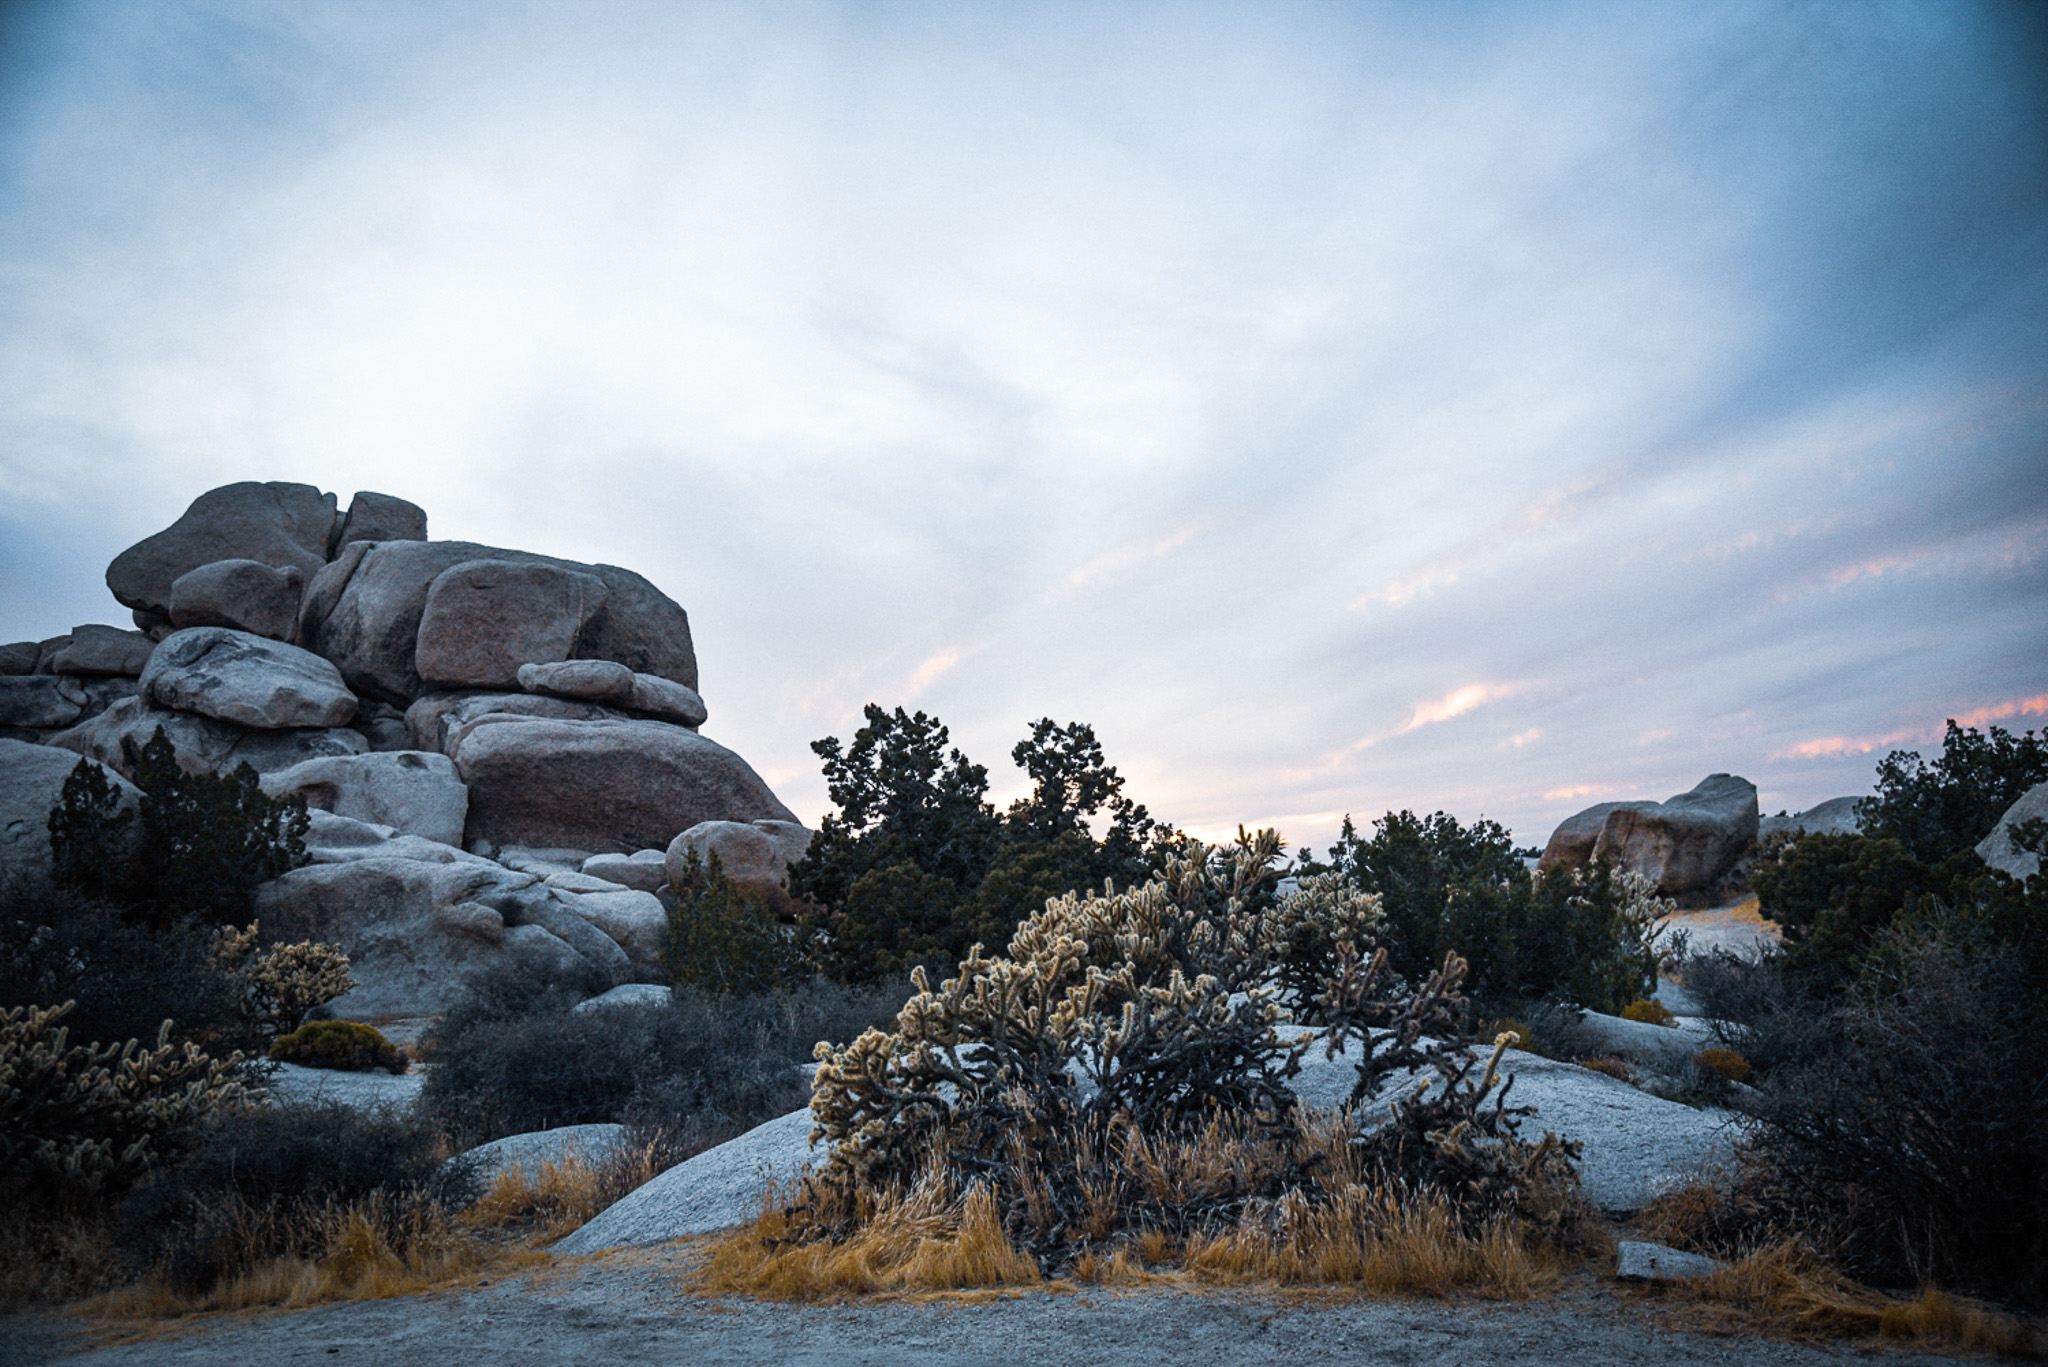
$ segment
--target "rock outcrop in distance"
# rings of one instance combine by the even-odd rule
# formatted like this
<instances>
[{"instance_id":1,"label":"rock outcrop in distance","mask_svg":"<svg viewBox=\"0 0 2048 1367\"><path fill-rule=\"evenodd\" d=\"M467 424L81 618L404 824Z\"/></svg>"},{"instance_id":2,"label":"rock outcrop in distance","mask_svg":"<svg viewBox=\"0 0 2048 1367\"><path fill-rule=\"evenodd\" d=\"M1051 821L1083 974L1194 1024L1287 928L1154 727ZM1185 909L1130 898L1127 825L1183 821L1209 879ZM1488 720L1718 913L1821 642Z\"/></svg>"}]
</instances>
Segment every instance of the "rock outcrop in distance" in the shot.
<instances>
[{"instance_id":1,"label":"rock outcrop in distance","mask_svg":"<svg viewBox=\"0 0 2048 1367\"><path fill-rule=\"evenodd\" d=\"M1621 801L1596 804L1568 818L1554 831L1538 864L1539 870L1577 867L1600 857L1650 878L1657 893L1685 907L1711 906L1746 888L1747 861L1758 843L1760 818L1756 787L1743 777L1715 773L1691 790L1661 802Z\"/></svg>"},{"instance_id":2,"label":"rock outcrop in distance","mask_svg":"<svg viewBox=\"0 0 2048 1367\"><path fill-rule=\"evenodd\" d=\"M659 897L675 849L718 849L736 875L773 896L810 836L744 759L699 732L707 718L686 611L634 571L472 543L429 541L425 510L391 495L360 491L348 504L308 484L243 482L205 492L169 527L121 553L107 569L107 587L132 613L133 629L88 624L51 640L0 645L0 739L0 790L7 794L0 864L48 869L47 813L79 755L132 779L141 749L161 726L187 768L225 771L248 762L273 796L300 795L314 812L309 864L260 890L259 911L291 934L334 941L350 954L360 987L336 1004L340 1015L416 1014L447 1006L469 971L504 959L591 969L608 982L656 981L668 921Z\"/></svg>"}]
</instances>

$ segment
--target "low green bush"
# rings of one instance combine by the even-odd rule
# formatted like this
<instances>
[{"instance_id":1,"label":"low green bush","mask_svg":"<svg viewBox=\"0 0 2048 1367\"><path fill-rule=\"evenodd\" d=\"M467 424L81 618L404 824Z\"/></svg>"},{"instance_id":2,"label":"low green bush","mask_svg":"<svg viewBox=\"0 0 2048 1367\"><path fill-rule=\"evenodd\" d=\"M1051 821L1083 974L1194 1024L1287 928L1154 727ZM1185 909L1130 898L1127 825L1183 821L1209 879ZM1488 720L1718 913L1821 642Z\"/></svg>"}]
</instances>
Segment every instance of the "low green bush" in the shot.
<instances>
[{"instance_id":1,"label":"low green bush","mask_svg":"<svg viewBox=\"0 0 2048 1367\"><path fill-rule=\"evenodd\" d=\"M404 1073L410 1065L407 1056L370 1025L344 1020L319 1020L308 1022L273 1043L267 1056L273 1061L327 1069L358 1071L380 1068L394 1074Z\"/></svg>"}]
</instances>

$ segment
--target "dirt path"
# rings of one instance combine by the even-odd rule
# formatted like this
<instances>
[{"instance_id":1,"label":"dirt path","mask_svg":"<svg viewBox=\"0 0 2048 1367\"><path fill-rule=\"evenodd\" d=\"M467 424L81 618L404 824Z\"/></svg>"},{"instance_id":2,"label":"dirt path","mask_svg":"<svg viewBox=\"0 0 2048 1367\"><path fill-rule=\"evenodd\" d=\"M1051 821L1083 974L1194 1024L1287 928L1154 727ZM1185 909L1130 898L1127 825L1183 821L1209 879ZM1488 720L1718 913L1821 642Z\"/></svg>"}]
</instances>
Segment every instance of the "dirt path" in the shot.
<instances>
[{"instance_id":1,"label":"dirt path","mask_svg":"<svg viewBox=\"0 0 2048 1367\"><path fill-rule=\"evenodd\" d=\"M1293 1305L1267 1297L1156 1292L1024 1295L962 1303L888 1303L817 1307L703 1301L677 1292L677 1254L655 1251L582 1260L481 1289L294 1312L211 1318L175 1335L94 1348L73 1320L0 1320L0 1362L10 1367L61 1361L69 1367L266 1367L270 1364L327 1363L374 1367L547 1367L628 1363L803 1365L1060 1364L1065 1367L1301 1366L1305 1364L1441 1364L1445 1367L1664 1367L1668 1364L1825 1364L1869 1359L1853 1345L1815 1348L1750 1338L1713 1338L1659 1328L1655 1307L1608 1284L1590 1283L1543 1305L1503 1305L1478 1302L1372 1302L1331 1306ZM1948 1361L1920 1355L1885 1354L1878 1361L1900 1364Z\"/></svg>"}]
</instances>

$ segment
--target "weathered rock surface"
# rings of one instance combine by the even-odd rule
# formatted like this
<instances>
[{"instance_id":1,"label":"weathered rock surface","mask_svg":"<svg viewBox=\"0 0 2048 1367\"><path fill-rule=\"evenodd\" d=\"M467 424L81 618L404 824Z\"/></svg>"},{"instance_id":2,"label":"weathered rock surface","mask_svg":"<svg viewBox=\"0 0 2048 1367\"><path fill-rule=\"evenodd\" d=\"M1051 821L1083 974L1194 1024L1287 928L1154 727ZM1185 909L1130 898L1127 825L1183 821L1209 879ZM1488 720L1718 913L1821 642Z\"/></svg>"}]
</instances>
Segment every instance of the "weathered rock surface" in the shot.
<instances>
[{"instance_id":1,"label":"weathered rock surface","mask_svg":"<svg viewBox=\"0 0 2048 1367\"><path fill-rule=\"evenodd\" d=\"M1617 1244L1617 1277L1624 1280L1667 1282L1711 1276L1726 1268L1727 1264L1708 1256L1691 1253L1648 1241L1624 1240Z\"/></svg>"},{"instance_id":2,"label":"weathered rock surface","mask_svg":"<svg viewBox=\"0 0 2048 1367\"><path fill-rule=\"evenodd\" d=\"M613 1009L658 1009L669 1005L673 997L673 991L669 986L641 983L629 983L620 985L576 1005L571 1010L577 1014Z\"/></svg>"},{"instance_id":3,"label":"weathered rock surface","mask_svg":"<svg viewBox=\"0 0 2048 1367\"><path fill-rule=\"evenodd\" d=\"M443 572L429 586L416 639L415 668L424 683L443 688L517 687L519 669L528 662L566 660L610 596L608 588L599 577L550 564L491 559L470 561Z\"/></svg>"},{"instance_id":4,"label":"weathered rock surface","mask_svg":"<svg viewBox=\"0 0 2048 1367\"><path fill-rule=\"evenodd\" d=\"M627 855L612 853L593 855L582 864L581 873L618 885L651 893L668 882L665 851L649 849Z\"/></svg>"},{"instance_id":5,"label":"weathered rock surface","mask_svg":"<svg viewBox=\"0 0 2048 1367\"><path fill-rule=\"evenodd\" d=\"M0 727L40 730L74 725L86 715L87 696L75 678L55 675L0 675Z\"/></svg>"},{"instance_id":6,"label":"weathered rock surface","mask_svg":"<svg viewBox=\"0 0 2048 1367\"><path fill-rule=\"evenodd\" d=\"M373 752L392 752L415 749L402 711L381 702L359 703L357 714L350 727L362 734Z\"/></svg>"},{"instance_id":7,"label":"weathered rock surface","mask_svg":"<svg viewBox=\"0 0 2048 1367\"><path fill-rule=\"evenodd\" d=\"M556 888L557 900L599 930L624 951L636 970L659 970L668 930L667 915L660 901L650 892L613 888L607 891L573 892Z\"/></svg>"},{"instance_id":8,"label":"weathered rock surface","mask_svg":"<svg viewBox=\"0 0 2048 1367\"><path fill-rule=\"evenodd\" d=\"M355 819L314 807L308 809L309 829L304 840L311 863L338 863L364 858L399 858L441 863L470 863L490 865L494 862L451 845L420 836L404 834L387 825Z\"/></svg>"},{"instance_id":9,"label":"weathered rock surface","mask_svg":"<svg viewBox=\"0 0 2048 1367\"><path fill-rule=\"evenodd\" d=\"M168 616L175 580L199 566L225 559L249 559L278 568L292 567L309 580L324 563L337 518L335 497L306 484L241 482L203 493L172 526L121 553L110 565L105 579L114 596L128 607Z\"/></svg>"},{"instance_id":10,"label":"weathered rock surface","mask_svg":"<svg viewBox=\"0 0 2048 1367\"><path fill-rule=\"evenodd\" d=\"M614 706L695 729L703 724L709 714L696 690L654 675L636 673L610 661L566 660L552 663L522 664L517 673L518 686L530 692Z\"/></svg>"},{"instance_id":11,"label":"weathered rock surface","mask_svg":"<svg viewBox=\"0 0 2048 1367\"><path fill-rule=\"evenodd\" d=\"M0 677L33 675L40 656L40 645L36 642L13 642L0 645Z\"/></svg>"},{"instance_id":12,"label":"weathered rock surface","mask_svg":"<svg viewBox=\"0 0 2048 1367\"><path fill-rule=\"evenodd\" d=\"M1524 1122L1524 1135L1533 1138L1549 1130L1585 1146L1580 1167L1583 1194L1590 1203L1607 1212L1640 1210L1654 1196L1681 1185L1708 1164L1726 1156L1738 1136L1735 1114L1712 1108L1698 1109L1642 1092L1621 1081L1581 1067L1510 1049L1501 1068L1516 1079L1507 1104L1533 1106L1537 1113ZM1356 1067L1345 1053L1330 1061L1318 1045L1307 1052L1293 1090L1308 1104L1328 1110L1348 1099ZM1420 1082L1418 1077L1396 1077L1364 1106L1367 1123Z\"/></svg>"},{"instance_id":13,"label":"weathered rock surface","mask_svg":"<svg viewBox=\"0 0 2048 1367\"><path fill-rule=\"evenodd\" d=\"M68 633L38 641L38 659L33 672L46 675L55 673L54 665L55 657L72 643L72 636Z\"/></svg>"},{"instance_id":14,"label":"weathered rock surface","mask_svg":"<svg viewBox=\"0 0 2048 1367\"><path fill-rule=\"evenodd\" d=\"M516 682L519 688L530 692L603 703L628 704L633 696L634 671L614 661L561 659L550 662L532 662L521 665L516 672Z\"/></svg>"},{"instance_id":15,"label":"weathered rock surface","mask_svg":"<svg viewBox=\"0 0 2048 1367\"><path fill-rule=\"evenodd\" d=\"M427 514L417 505L389 495L368 491L359 491L354 496L346 513L335 530L328 551L330 560L350 543L360 541L373 542L394 540L427 541Z\"/></svg>"},{"instance_id":16,"label":"weathered rock surface","mask_svg":"<svg viewBox=\"0 0 2048 1367\"><path fill-rule=\"evenodd\" d=\"M686 613L644 578L619 567L583 564L470 543L389 541L347 548L310 586L300 625L300 642L335 661L354 690L404 707L427 690L416 661L430 589L442 574L475 560L549 567L602 580L606 590L605 606L580 627L569 657L608 659L694 688L697 679ZM524 629L517 623L501 623L499 629L511 634ZM502 683L514 685L519 660Z\"/></svg>"},{"instance_id":17,"label":"weathered rock surface","mask_svg":"<svg viewBox=\"0 0 2048 1367\"><path fill-rule=\"evenodd\" d=\"M284 934L335 943L349 955L359 986L332 1004L335 1015L352 1019L439 1013L454 1004L468 973L528 952L571 964L584 956L534 914L537 907L552 906L552 897L532 879L478 859L444 862L374 856L301 867L257 889L257 918ZM623 954L597 931L563 911L559 919L576 922L586 943L600 941L611 950L605 957L623 961Z\"/></svg>"},{"instance_id":18,"label":"weathered rock surface","mask_svg":"<svg viewBox=\"0 0 2048 1367\"><path fill-rule=\"evenodd\" d=\"M297 647L227 627L198 627L178 631L158 645L140 682L144 695L158 706L208 716L256 729L333 728L346 724L356 713L357 701L331 662Z\"/></svg>"},{"instance_id":19,"label":"weathered rock surface","mask_svg":"<svg viewBox=\"0 0 2048 1367\"><path fill-rule=\"evenodd\" d=\"M416 1065L400 1075L377 1069L356 1071L316 1068L293 1064L280 1064L270 1079L270 1102L282 1105L336 1104L362 1110L407 1110L417 1102L432 1065Z\"/></svg>"},{"instance_id":20,"label":"weathered rock surface","mask_svg":"<svg viewBox=\"0 0 2048 1367\"><path fill-rule=\"evenodd\" d=\"M1571 1028L1572 1041L1589 1057L1593 1051L1614 1056L1654 1071L1672 1074L1685 1072L1700 1051L1719 1045L1710 1025L1702 1019L1677 1018L1670 1025L1659 1025L1586 1010Z\"/></svg>"},{"instance_id":21,"label":"weathered rock surface","mask_svg":"<svg viewBox=\"0 0 2048 1367\"><path fill-rule=\"evenodd\" d=\"M2015 839L2016 829L2025 822L2037 820L2048 821L2048 782L2031 787L2003 814L1991 833L1975 847L1976 854L1991 866L2023 880L2041 871L2041 857L2038 851L2022 849Z\"/></svg>"},{"instance_id":22,"label":"weathered rock surface","mask_svg":"<svg viewBox=\"0 0 2048 1367\"><path fill-rule=\"evenodd\" d=\"M795 819L740 756L687 729L654 721L565 721L485 716L467 727L453 753L470 791L469 839L532 846L569 846L594 852L626 853L657 845L666 848L676 833L709 819L788 821Z\"/></svg>"},{"instance_id":23,"label":"weathered rock surface","mask_svg":"<svg viewBox=\"0 0 2048 1367\"><path fill-rule=\"evenodd\" d=\"M467 789L458 776L452 761L440 754L402 751L313 759L262 777L262 789L272 797L301 796L313 807L452 846L461 846L467 809Z\"/></svg>"},{"instance_id":24,"label":"weathered rock surface","mask_svg":"<svg viewBox=\"0 0 2048 1367\"><path fill-rule=\"evenodd\" d=\"M573 1155L593 1165L609 1160L622 1146L627 1127L614 1123L587 1123L512 1135L475 1147L448 1160L449 1164L467 1163L477 1176L487 1181L506 1167L522 1167L534 1175L543 1164L559 1163Z\"/></svg>"},{"instance_id":25,"label":"weathered rock surface","mask_svg":"<svg viewBox=\"0 0 2048 1367\"><path fill-rule=\"evenodd\" d=\"M367 745L361 734L346 728L306 728L283 730L252 730L210 717L153 707L144 698L134 697L115 702L100 714L48 737L47 743L89 756L132 778L140 752L161 725L186 769L227 772L246 761L260 774L280 770L312 758L366 753Z\"/></svg>"},{"instance_id":26,"label":"weathered rock surface","mask_svg":"<svg viewBox=\"0 0 2048 1367\"><path fill-rule=\"evenodd\" d=\"M759 894L779 911L787 904L786 877L789 866L805 855L812 833L794 821L766 819L746 823L728 820L702 821L678 834L666 850L666 877L671 886L681 887L691 855L707 866L715 853L722 873L741 887Z\"/></svg>"},{"instance_id":27,"label":"weathered rock surface","mask_svg":"<svg viewBox=\"0 0 2048 1367\"><path fill-rule=\"evenodd\" d=\"M611 1248L652 1244L737 1226L759 1215L770 1184L786 1191L824 1162L829 1152L808 1142L814 1121L807 1108L778 1118L675 1166L634 1191L553 1246L552 1252L565 1255L592 1253Z\"/></svg>"},{"instance_id":28,"label":"weathered rock surface","mask_svg":"<svg viewBox=\"0 0 2048 1367\"><path fill-rule=\"evenodd\" d=\"M57 675L139 677L143 672L156 645L145 633L103 625L88 624L73 628L67 644L51 656L51 672Z\"/></svg>"},{"instance_id":29,"label":"weathered rock surface","mask_svg":"<svg viewBox=\"0 0 2048 1367\"><path fill-rule=\"evenodd\" d=\"M533 717L567 721L634 720L627 712L590 702L524 693L480 692L436 692L425 695L410 706L404 714L412 749L435 750L451 755L468 725L486 716Z\"/></svg>"},{"instance_id":30,"label":"weathered rock surface","mask_svg":"<svg viewBox=\"0 0 2048 1367\"><path fill-rule=\"evenodd\" d=\"M1856 813L1856 806L1864 799L1852 795L1828 800L1795 815L1762 818L1759 823L1759 838L1786 832L1799 832L1813 834L1856 834L1862 829Z\"/></svg>"},{"instance_id":31,"label":"weathered rock surface","mask_svg":"<svg viewBox=\"0 0 2048 1367\"><path fill-rule=\"evenodd\" d=\"M228 559L201 565L180 576L171 586L169 617L175 628L210 626L225 627L280 641L289 641L294 634L306 578L296 566L276 568L256 560Z\"/></svg>"},{"instance_id":32,"label":"weathered rock surface","mask_svg":"<svg viewBox=\"0 0 2048 1367\"><path fill-rule=\"evenodd\" d=\"M1693 789L1661 803L1625 802L1599 804L1574 815L1556 828L1538 868L1577 867L1601 856L1649 878L1660 895L1676 899L1683 906L1707 905L1719 900L1741 882L1744 858L1752 853L1758 840L1759 821L1756 789L1747 779L1716 773Z\"/></svg>"},{"instance_id":33,"label":"weathered rock surface","mask_svg":"<svg viewBox=\"0 0 2048 1367\"><path fill-rule=\"evenodd\" d=\"M39 878L50 873L52 858L48 824L50 813L59 804L64 783L82 759L66 750L16 740L0 739L0 870ZM140 791L119 774L103 769L102 775L120 795L120 808L133 811L139 803Z\"/></svg>"}]
</instances>

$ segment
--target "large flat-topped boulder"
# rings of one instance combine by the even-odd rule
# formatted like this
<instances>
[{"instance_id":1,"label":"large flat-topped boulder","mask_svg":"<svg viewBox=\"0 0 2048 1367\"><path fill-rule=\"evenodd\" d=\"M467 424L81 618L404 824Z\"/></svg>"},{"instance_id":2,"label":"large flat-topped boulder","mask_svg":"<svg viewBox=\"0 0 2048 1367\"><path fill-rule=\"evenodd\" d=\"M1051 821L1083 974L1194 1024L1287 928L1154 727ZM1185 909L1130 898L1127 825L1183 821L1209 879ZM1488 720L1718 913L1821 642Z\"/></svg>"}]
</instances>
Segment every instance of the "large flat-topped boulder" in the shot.
<instances>
[{"instance_id":1,"label":"large flat-topped boulder","mask_svg":"<svg viewBox=\"0 0 2048 1367\"><path fill-rule=\"evenodd\" d=\"M463 841L468 795L452 761L442 754L400 751L312 759L262 777L262 790L272 798L303 797L308 806L456 847Z\"/></svg>"},{"instance_id":2,"label":"large flat-topped boulder","mask_svg":"<svg viewBox=\"0 0 2048 1367\"><path fill-rule=\"evenodd\" d=\"M136 678L143 673L156 645L145 633L104 625L88 624L74 627L67 643L50 657L50 672L58 675L123 677Z\"/></svg>"},{"instance_id":3,"label":"large flat-topped boulder","mask_svg":"<svg viewBox=\"0 0 2048 1367\"><path fill-rule=\"evenodd\" d=\"M647 848L666 848L677 833L705 820L797 820L741 757L692 731L662 722L639 720L565 721L500 715L482 717L467 726L452 754L470 793L468 838L503 845L570 847L594 852L630 853Z\"/></svg>"},{"instance_id":4,"label":"large flat-topped boulder","mask_svg":"<svg viewBox=\"0 0 2048 1367\"><path fill-rule=\"evenodd\" d=\"M325 563L337 520L337 497L307 484L240 482L203 493L172 526L119 554L108 568L105 581L116 598L129 608L168 617L174 581L195 568L224 559L250 559L275 568L293 567L308 580Z\"/></svg>"},{"instance_id":5,"label":"large flat-topped boulder","mask_svg":"<svg viewBox=\"0 0 2048 1367\"><path fill-rule=\"evenodd\" d=\"M281 642L225 627L196 627L175 632L158 645L140 681L143 695L160 707L204 715L255 729L328 728L343 726L357 713L357 701L332 663L312 653Z\"/></svg>"},{"instance_id":6,"label":"large flat-topped boulder","mask_svg":"<svg viewBox=\"0 0 2048 1367\"><path fill-rule=\"evenodd\" d=\"M529 692L607 704L692 728L700 727L709 716L700 695L693 689L665 678L632 671L612 661L588 660L565 660L557 662L524 664L517 669L517 684Z\"/></svg>"},{"instance_id":7,"label":"large flat-topped boulder","mask_svg":"<svg viewBox=\"0 0 2048 1367\"><path fill-rule=\"evenodd\" d=\"M155 707L139 696L117 701L97 715L48 737L46 743L91 757L132 778L139 755L158 727L162 727L176 750L180 765L191 771L227 772L246 761L260 774L285 769L311 758L366 753L369 745L361 734L349 728L250 729L211 717Z\"/></svg>"},{"instance_id":8,"label":"large flat-topped boulder","mask_svg":"<svg viewBox=\"0 0 2048 1367\"><path fill-rule=\"evenodd\" d=\"M51 811L59 804L65 782L80 763L92 763L69 751L16 740L0 739L0 873L22 874L33 878L49 875L53 863L48 823ZM101 767L101 777L119 794L118 806L133 812L139 804L140 790L120 775ZM129 834L134 834L133 821L129 822Z\"/></svg>"},{"instance_id":9,"label":"large flat-topped boulder","mask_svg":"<svg viewBox=\"0 0 2048 1367\"><path fill-rule=\"evenodd\" d=\"M295 566L277 568L250 559L224 559L196 567L172 583L169 616L174 627L222 626L273 639L288 642L294 633L306 578Z\"/></svg>"},{"instance_id":10,"label":"large flat-topped boulder","mask_svg":"<svg viewBox=\"0 0 2048 1367\"><path fill-rule=\"evenodd\" d=\"M609 596L608 586L597 576L551 564L496 559L468 561L441 573L429 585L416 638L415 669L424 683L441 688L517 688L519 670L532 661L566 661Z\"/></svg>"},{"instance_id":11,"label":"large flat-topped boulder","mask_svg":"<svg viewBox=\"0 0 2048 1367\"><path fill-rule=\"evenodd\" d=\"M1702 905L1718 899L1740 875L1742 861L1757 846L1759 811L1755 785L1735 775L1717 774L1665 802L1620 802L1599 804L1570 817L1555 830L1538 866L1540 870L1576 867L1601 857L1650 878L1659 895L1676 899L1683 905Z\"/></svg>"},{"instance_id":12,"label":"large flat-topped boulder","mask_svg":"<svg viewBox=\"0 0 2048 1367\"><path fill-rule=\"evenodd\" d=\"M337 663L352 690L403 707L428 690L417 661L430 592L443 574L474 561L545 566L601 580L606 592L602 607L580 622L566 658L604 659L694 688L697 676L687 617L682 608L641 576L614 566L590 565L468 542L388 542L352 544L309 585L299 625L299 642ZM529 629L522 621L500 620L494 629L510 641ZM503 686L517 686L515 667Z\"/></svg>"}]
</instances>

